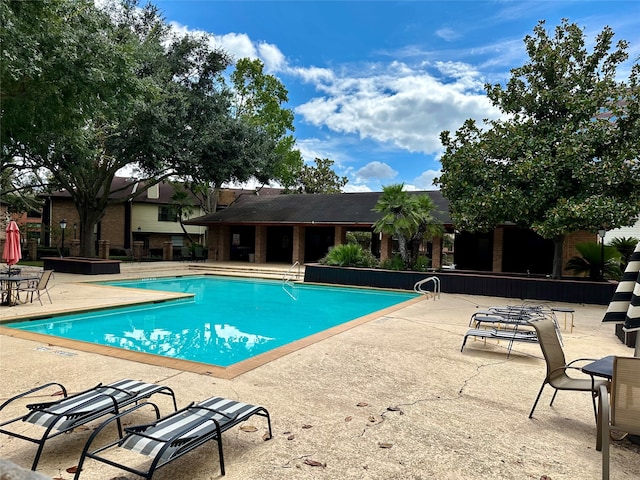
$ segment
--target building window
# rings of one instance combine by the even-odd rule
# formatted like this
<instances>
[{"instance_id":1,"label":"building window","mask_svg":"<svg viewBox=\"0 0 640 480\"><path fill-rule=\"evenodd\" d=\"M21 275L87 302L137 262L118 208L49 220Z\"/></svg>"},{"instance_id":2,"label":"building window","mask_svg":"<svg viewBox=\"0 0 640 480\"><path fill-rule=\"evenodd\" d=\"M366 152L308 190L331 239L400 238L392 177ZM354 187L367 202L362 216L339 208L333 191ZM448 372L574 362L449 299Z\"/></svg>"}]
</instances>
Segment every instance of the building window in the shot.
<instances>
[{"instance_id":1,"label":"building window","mask_svg":"<svg viewBox=\"0 0 640 480\"><path fill-rule=\"evenodd\" d=\"M175 247L180 247L184 246L184 237L181 235L172 235L171 238L172 245Z\"/></svg>"},{"instance_id":2,"label":"building window","mask_svg":"<svg viewBox=\"0 0 640 480\"><path fill-rule=\"evenodd\" d=\"M176 212L173 208L166 206L158 206L158 222L176 222L178 221Z\"/></svg>"}]
</instances>

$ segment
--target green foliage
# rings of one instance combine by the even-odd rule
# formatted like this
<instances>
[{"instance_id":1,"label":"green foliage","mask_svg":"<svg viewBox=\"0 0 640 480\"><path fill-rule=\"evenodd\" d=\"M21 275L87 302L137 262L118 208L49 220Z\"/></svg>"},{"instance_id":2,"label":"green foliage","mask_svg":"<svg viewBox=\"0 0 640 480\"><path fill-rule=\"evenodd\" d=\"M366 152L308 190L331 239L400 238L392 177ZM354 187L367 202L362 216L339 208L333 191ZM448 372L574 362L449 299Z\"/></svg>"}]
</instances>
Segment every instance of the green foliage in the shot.
<instances>
[{"instance_id":1,"label":"green foliage","mask_svg":"<svg viewBox=\"0 0 640 480\"><path fill-rule=\"evenodd\" d=\"M184 189L182 184L173 181L172 185L174 190L170 200L171 202L169 206L176 212L177 219L184 234L190 243L194 242L184 223L184 221L190 218L193 214L195 210L193 202L193 197Z\"/></svg>"},{"instance_id":2,"label":"green foliage","mask_svg":"<svg viewBox=\"0 0 640 480\"><path fill-rule=\"evenodd\" d=\"M639 241L637 238L631 237L616 237L609 242L609 245L617 249L621 256L621 269L624 271Z\"/></svg>"},{"instance_id":3,"label":"green foliage","mask_svg":"<svg viewBox=\"0 0 640 480\"><path fill-rule=\"evenodd\" d=\"M429 267L430 267L431 261L428 257L421 255L419 255L415 263L411 269L415 271L426 272Z\"/></svg>"},{"instance_id":4,"label":"green foliage","mask_svg":"<svg viewBox=\"0 0 640 480\"><path fill-rule=\"evenodd\" d=\"M294 185L303 165L302 155L295 147L295 138L289 133L295 131L293 110L282 107L289 101L287 90L282 82L274 76L264 73L264 64L258 59L243 58L237 61L230 77L233 89L232 102L232 113L236 118L245 120L251 125L261 130L269 141L264 144L264 149L256 154L257 158L269 159L260 170L256 171L256 177L265 183L271 179L277 180L286 190Z\"/></svg>"},{"instance_id":5,"label":"green foliage","mask_svg":"<svg viewBox=\"0 0 640 480\"><path fill-rule=\"evenodd\" d=\"M370 232L362 231L346 231L346 237L347 243L351 243L358 244L366 251L371 251L371 246L372 240Z\"/></svg>"},{"instance_id":6,"label":"green foliage","mask_svg":"<svg viewBox=\"0 0 640 480\"><path fill-rule=\"evenodd\" d=\"M597 36L591 54L587 50L583 30L564 19L551 36L542 21L534 29L534 34L523 39L530 59L521 67L513 69L506 85L486 85L487 96L502 113L502 119L488 122L478 127L473 120L467 120L453 136L447 131L440 133L445 152L442 158L442 175L435 181L450 202L451 213L457 228L468 231L485 231L507 221L531 228L546 239L554 239L555 249L553 277L560 277L562 245L565 235L578 230L596 231L602 224L609 229L634 224L640 213L640 82L640 65L634 64L627 82L617 81L616 68L627 59L627 42L620 40L612 51L613 32L608 26Z\"/></svg>"},{"instance_id":7,"label":"green foliage","mask_svg":"<svg viewBox=\"0 0 640 480\"><path fill-rule=\"evenodd\" d=\"M415 265L420 251L420 247L424 239L432 239L443 234L444 230L442 225L433 217L432 212L435 207L430 197L426 194L416 195L405 191L402 183L383 187L383 192L374 208L381 216L374 225L374 232L395 236L398 240L399 252L405 267Z\"/></svg>"},{"instance_id":8,"label":"green foliage","mask_svg":"<svg viewBox=\"0 0 640 480\"><path fill-rule=\"evenodd\" d=\"M314 194L327 194L340 193L348 181L347 177L339 177L332 168L334 161L327 158L323 159L315 158L315 166L305 165L302 166L297 183L297 193Z\"/></svg>"},{"instance_id":9,"label":"green foliage","mask_svg":"<svg viewBox=\"0 0 640 480\"><path fill-rule=\"evenodd\" d=\"M376 267L377 261L371 253L363 250L361 246L357 244L348 243L344 244L338 245L330 249L326 256L321 259L319 263L327 265L349 267Z\"/></svg>"},{"instance_id":10,"label":"green foliage","mask_svg":"<svg viewBox=\"0 0 640 480\"><path fill-rule=\"evenodd\" d=\"M600 274L603 264L603 252L601 244L594 242L585 242L576 244L576 248L581 256L572 257L566 264L566 268L578 276L587 276L591 279L596 280L600 278ZM619 279L622 273L620 269L620 252L614 247L605 245L604 250L604 278Z\"/></svg>"},{"instance_id":11,"label":"green foliage","mask_svg":"<svg viewBox=\"0 0 640 480\"><path fill-rule=\"evenodd\" d=\"M405 269L405 263L400 255L396 254L396 255L386 259L380 263L380 268L382 269L400 271Z\"/></svg>"},{"instance_id":12,"label":"green foliage","mask_svg":"<svg viewBox=\"0 0 640 480\"><path fill-rule=\"evenodd\" d=\"M15 180L45 172L50 189L65 189L71 194L79 215L81 255L91 256L94 227L111 203L128 201L127 194L109 195L115 174L124 167L133 170L140 181L136 194L168 177L183 179L200 195L200 204L206 209L212 205L210 194L226 182L244 182L254 177L263 183L285 175L285 169L295 176L302 161L288 132L293 130L293 112L281 106L287 99L286 88L274 77L263 73L260 61L240 60L232 77L239 97L232 96L222 74L232 61L226 53L213 48L205 35L176 35L151 3L141 7L136 0L123 0L107 13L90 0L60 0L48 2L1 1L0 5L2 45L1 79L2 117L1 125L2 185L25 187Z\"/></svg>"}]
</instances>

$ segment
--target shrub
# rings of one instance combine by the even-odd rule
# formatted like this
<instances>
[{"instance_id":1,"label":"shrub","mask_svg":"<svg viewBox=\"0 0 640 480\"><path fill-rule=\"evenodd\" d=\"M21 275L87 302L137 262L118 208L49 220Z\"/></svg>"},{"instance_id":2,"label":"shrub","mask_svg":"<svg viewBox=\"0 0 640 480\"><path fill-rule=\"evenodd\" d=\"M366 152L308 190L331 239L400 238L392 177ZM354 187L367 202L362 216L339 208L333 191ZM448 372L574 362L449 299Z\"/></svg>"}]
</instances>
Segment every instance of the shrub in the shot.
<instances>
[{"instance_id":1,"label":"shrub","mask_svg":"<svg viewBox=\"0 0 640 480\"><path fill-rule=\"evenodd\" d=\"M604 267L604 275L606 278L619 279L622 274L620 268L620 252L614 247L605 245L604 250L601 245L596 242L582 242L575 245L581 256L574 256L566 263L566 268L579 276L586 276L594 280L599 278L600 274L600 270ZM601 257L604 252L604 258ZM604 259L604 265L601 264Z\"/></svg>"},{"instance_id":2,"label":"shrub","mask_svg":"<svg viewBox=\"0 0 640 480\"><path fill-rule=\"evenodd\" d=\"M387 259L380 263L380 268L390 270L395 270L400 271L405 269L404 262L399 254L394 255L394 256Z\"/></svg>"},{"instance_id":3,"label":"shrub","mask_svg":"<svg viewBox=\"0 0 640 480\"><path fill-rule=\"evenodd\" d=\"M377 261L373 255L369 251L365 252L359 244L341 244L330 249L326 256L321 259L319 263L328 265L339 266L362 267L371 267L376 265Z\"/></svg>"},{"instance_id":4,"label":"shrub","mask_svg":"<svg viewBox=\"0 0 640 480\"><path fill-rule=\"evenodd\" d=\"M428 257L421 255L419 257L418 255L416 262L413 266L412 270L416 271L425 272L426 272L429 267L430 267L431 261Z\"/></svg>"},{"instance_id":5,"label":"shrub","mask_svg":"<svg viewBox=\"0 0 640 480\"><path fill-rule=\"evenodd\" d=\"M379 262L375 255L368 250L363 250L362 265L360 266L364 267L373 268L377 267Z\"/></svg>"},{"instance_id":6,"label":"shrub","mask_svg":"<svg viewBox=\"0 0 640 480\"><path fill-rule=\"evenodd\" d=\"M616 248L621 255L621 269L624 270L628 263L638 243L638 239L631 237L616 237L610 241L608 245Z\"/></svg>"}]
</instances>

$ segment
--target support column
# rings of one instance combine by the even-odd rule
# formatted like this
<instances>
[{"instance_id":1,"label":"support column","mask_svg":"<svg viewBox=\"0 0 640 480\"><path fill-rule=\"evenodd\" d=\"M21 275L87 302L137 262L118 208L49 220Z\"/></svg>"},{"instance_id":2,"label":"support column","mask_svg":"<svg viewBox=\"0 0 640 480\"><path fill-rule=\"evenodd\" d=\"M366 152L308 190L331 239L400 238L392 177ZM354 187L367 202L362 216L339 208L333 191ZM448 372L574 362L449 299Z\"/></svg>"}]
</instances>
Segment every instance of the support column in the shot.
<instances>
[{"instance_id":1,"label":"support column","mask_svg":"<svg viewBox=\"0 0 640 480\"><path fill-rule=\"evenodd\" d=\"M144 241L134 241L133 244L133 257L139 262L141 259L144 245Z\"/></svg>"},{"instance_id":2,"label":"support column","mask_svg":"<svg viewBox=\"0 0 640 480\"><path fill-rule=\"evenodd\" d=\"M493 261L492 272L502 272L503 249L504 233L504 227L498 227L494 230L493 247Z\"/></svg>"},{"instance_id":3,"label":"support column","mask_svg":"<svg viewBox=\"0 0 640 480\"><path fill-rule=\"evenodd\" d=\"M306 231L304 226L293 226L293 244L292 259L292 263L298 262L302 265L304 262L304 256L305 234Z\"/></svg>"},{"instance_id":4,"label":"support column","mask_svg":"<svg viewBox=\"0 0 640 480\"><path fill-rule=\"evenodd\" d=\"M80 255L80 240L78 239L73 239L69 241L70 245L70 256L75 257L81 256Z\"/></svg>"},{"instance_id":5,"label":"support column","mask_svg":"<svg viewBox=\"0 0 640 480\"><path fill-rule=\"evenodd\" d=\"M255 226L255 263L266 263L267 245L267 226Z\"/></svg>"},{"instance_id":6,"label":"support column","mask_svg":"<svg viewBox=\"0 0 640 480\"><path fill-rule=\"evenodd\" d=\"M382 234L380 249L380 260L381 262L388 259L392 258L392 248L393 246L392 237L385 234Z\"/></svg>"},{"instance_id":7,"label":"support column","mask_svg":"<svg viewBox=\"0 0 640 480\"><path fill-rule=\"evenodd\" d=\"M37 240L35 239L31 239L27 241L27 248L30 260L36 260L37 258Z\"/></svg>"},{"instance_id":8,"label":"support column","mask_svg":"<svg viewBox=\"0 0 640 480\"><path fill-rule=\"evenodd\" d=\"M170 241L166 241L164 242L163 243L163 261L172 261L173 259L173 243Z\"/></svg>"},{"instance_id":9,"label":"support column","mask_svg":"<svg viewBox=\"0 0 640 480\"><path fill-rule=\"evenodd\" d=\"M101 259L109 259L110 240L99 240L99 246L98 257Z\"/></svg>"},{"instance_id":10,"label":"support column","mask_svg":"<svg viewBox=\"0 0 640 480\"><path fill-rule=\"evenodd\" d=\"M211 233L213 233L210 237L211 243L211 247L209 250L209 258L220 261L229 261L230 259L231 240L230 235L230 226L223 225L215 228Z\"/></svg>"},{"instance_id":11,"label":"support column","mask_svg":"<svg viewBox=\"0 0 640 480\"><path fill-rule=\"evenodd\" d=\"M432 239L432 251L431 268L438 270L442 268L442 237L437 236Z\"/></svg>"},{"instance_id":12,"label":"support column","mask_svg":"<svg viewBox=\"0 0 640 480\"><path fill-rule=\"evenodd\" d=\"M335 228L334 239L334 246L336 246L341 245L346 243L346 228L342 226L336 226Z\"/></svg>"}]
</instances>

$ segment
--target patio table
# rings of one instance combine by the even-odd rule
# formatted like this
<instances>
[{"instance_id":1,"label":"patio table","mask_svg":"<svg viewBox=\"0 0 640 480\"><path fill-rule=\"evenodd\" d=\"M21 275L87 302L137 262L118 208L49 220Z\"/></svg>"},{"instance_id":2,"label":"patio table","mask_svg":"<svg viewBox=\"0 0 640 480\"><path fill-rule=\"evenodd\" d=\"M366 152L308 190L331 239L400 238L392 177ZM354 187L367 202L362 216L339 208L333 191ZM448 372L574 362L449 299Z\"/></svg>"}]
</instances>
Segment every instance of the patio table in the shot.
<instances>
[{"instance_id":1,"label":"patio table","mask_svg":"<svg viewBox=\"0 0 640 480\"><path fill-rule=\"evenodd\" d=\"M613 369L613 362L614 356L607 356L592 362L582 367L581 370L585 373L592 375L606 378L610 380L612 379Z\"/></svg>"},{"instance_id":2,"label":"patio table","mask_svg":"<svg viewBox=\"0 0 640 480\"><path fill-rule=\"evenodd\" d=\"M40 276L32 275L0 275L0 283L2 294L2 305L7 306L12 306L16 305L20 302L18 288L18 283L23 282L38 280Z\"/></svg>"}]
</instances>

